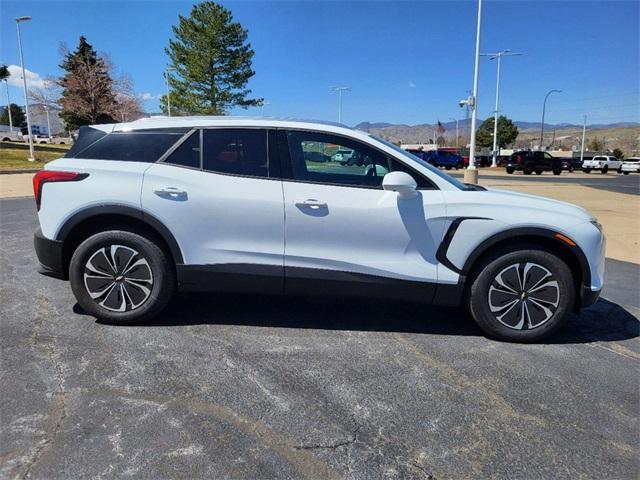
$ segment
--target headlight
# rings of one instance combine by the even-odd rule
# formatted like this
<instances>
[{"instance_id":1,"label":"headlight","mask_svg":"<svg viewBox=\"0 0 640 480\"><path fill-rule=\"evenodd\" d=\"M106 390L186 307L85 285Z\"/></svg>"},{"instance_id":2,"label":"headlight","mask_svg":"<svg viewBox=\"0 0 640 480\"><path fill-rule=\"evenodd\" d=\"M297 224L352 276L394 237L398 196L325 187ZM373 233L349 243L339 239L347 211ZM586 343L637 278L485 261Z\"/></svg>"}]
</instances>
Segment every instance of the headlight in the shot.
<instances>
[{"instance_id":1,"label":"headlight","mask_svg":"<svg viewBox=\"0 0 640 480\"><path fill-rule=\"evenodd\" d=\"M589 222L593 225L599 230L602 235L603 233L603 228L601 224L599 223L597 219L593 219Z\"/></svg>"}]
</instances>

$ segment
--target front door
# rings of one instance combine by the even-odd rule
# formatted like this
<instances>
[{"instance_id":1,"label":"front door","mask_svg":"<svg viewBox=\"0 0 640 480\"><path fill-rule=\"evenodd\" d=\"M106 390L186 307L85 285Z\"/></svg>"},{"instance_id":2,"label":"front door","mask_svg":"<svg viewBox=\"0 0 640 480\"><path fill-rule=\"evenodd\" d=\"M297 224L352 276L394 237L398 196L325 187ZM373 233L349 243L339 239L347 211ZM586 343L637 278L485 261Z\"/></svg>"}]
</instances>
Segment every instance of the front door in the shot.
<instances>
[{"instance_id":1,"label":"front door","mask_svg":"<svg viewBox=\"0 0 640 480\"><path fill-rule=\"evenodd\" d=\"M234 290L251 289L258 283L262 292L278 292L282 291L284 251L284 216L281 180L271 175L267 149L267 131L262 129L204 129L196 131L162 162L154 164L145 172L142 193L142 205L145 210L160 220L173 234L181 249L185 265L177 268L183 290Z\"/></svg>"},{"instance_id":2,"label":"front door","mask_svg":"<svg viewBox=\"0 0 640 480\"><path fill-rule=\"evenodd\" d=\"M442 194L426 179L415 172L410 172L418 183L419 195L411 200L399 199L397 193L382 190L382 177L391 170L410 170L406 166L365 144L345 137L315 132L291 131L286 133L291 163L291 178L283 181L285 212L285 285L288 292L299 293L356 294L371 297L379 293L385 296L413 297L417 294L429 302L437 276L436 251L442 237L443 223L434 219L445 216ZM341 150L352 151L348 162L335 153Z\"/></svg>"}]
</instances>

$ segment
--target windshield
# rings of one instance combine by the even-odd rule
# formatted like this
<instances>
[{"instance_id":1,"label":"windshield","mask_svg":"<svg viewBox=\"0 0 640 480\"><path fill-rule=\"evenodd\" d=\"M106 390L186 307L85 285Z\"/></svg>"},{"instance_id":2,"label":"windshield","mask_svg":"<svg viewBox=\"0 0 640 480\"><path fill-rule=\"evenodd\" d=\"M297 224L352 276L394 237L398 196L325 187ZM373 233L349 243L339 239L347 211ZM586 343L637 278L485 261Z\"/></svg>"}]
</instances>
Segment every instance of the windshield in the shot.
<instances>
[{"instance_id":1,"label":"windshield","mask_svg":"<svg viewBox=\"0 0 640 480\"><path fill-rule=\"evenodd\" d=\"M439 170L438 168L434 167L420 158L401 148L394 144L374 135L369 135L379 142L393 149L394 151L408 159L419 164L450 184L461 190L472 190L473 188L466 185L455 178Z\"/></svg>"}]
</instances>

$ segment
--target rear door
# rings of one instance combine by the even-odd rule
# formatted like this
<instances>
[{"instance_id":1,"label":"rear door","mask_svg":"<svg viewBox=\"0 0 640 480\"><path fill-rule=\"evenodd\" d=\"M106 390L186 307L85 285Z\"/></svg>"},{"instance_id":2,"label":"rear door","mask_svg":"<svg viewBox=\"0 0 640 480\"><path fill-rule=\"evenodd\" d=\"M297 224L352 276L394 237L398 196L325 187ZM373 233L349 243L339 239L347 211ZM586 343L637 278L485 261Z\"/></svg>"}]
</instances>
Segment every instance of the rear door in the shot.
<instances>
[{"instance_id":1,"label":"rear door","mask_svg":"<svg viewBox=\"0 0 640 480\"><path fill-rule=\"evenodd\" d=\"M268 147L268 132L264 129L215 128L196 130L158 163L152 165L145 173L142 191L142 207L159 219L174 235L182 251L185 265L178 272L182 282L190 284L189 290L236 290L252 284L246 280L251 278L260 282L261 291L273 292L282 290L284 251L284 212L281 181L269 162Z\"/></svg>"}]
</instances>

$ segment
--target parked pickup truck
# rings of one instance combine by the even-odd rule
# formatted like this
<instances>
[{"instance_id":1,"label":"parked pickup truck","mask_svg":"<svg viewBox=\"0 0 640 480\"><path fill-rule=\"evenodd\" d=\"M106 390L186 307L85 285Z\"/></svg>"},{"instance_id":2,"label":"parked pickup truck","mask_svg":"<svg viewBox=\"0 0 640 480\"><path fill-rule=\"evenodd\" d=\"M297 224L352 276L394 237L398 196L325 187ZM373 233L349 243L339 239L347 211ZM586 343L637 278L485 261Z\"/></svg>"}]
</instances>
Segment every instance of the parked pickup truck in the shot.
<instances>
[{"instance_id":1,"label":"parked pickup truck","mask_svg":"<svg viewBox=\"0 0 640 480\"><path fill-rule=\"evenodd\" d=\"M464 161L462 157L452 152L440 150L423 151L415 150L410 150L408 151L430 164L437 167L443 167L447 170L454 168L459 169L464 168Z\"/></svg>"},{"instance_id":2,"label":"parked pickup truck","mask_svg":"<svg viewBox=\"0 0 640 480\"><path fill-rule=\"evenodd\" d=\"M24 141L24 137L23 137L21 132L17 131L11 131L13 132L6 131L2 131L4 132L0 132L0 137L3 142L20 142Z\"/></svg>"},{"instance_id":3,"label":"parked pickup truck","mask_svg":"<svg viewBox=\"0 0 640 480\"><path fill-rule=\"evenodd\" d=\"M610 170L615 170L621 173L622 161L613 156L606 156L596 156L589 160L585 160L582 165L582 169L584 173L589 173L593 170L600 170L601 174L606 174Z\"/></svg>"}]
</instances>

